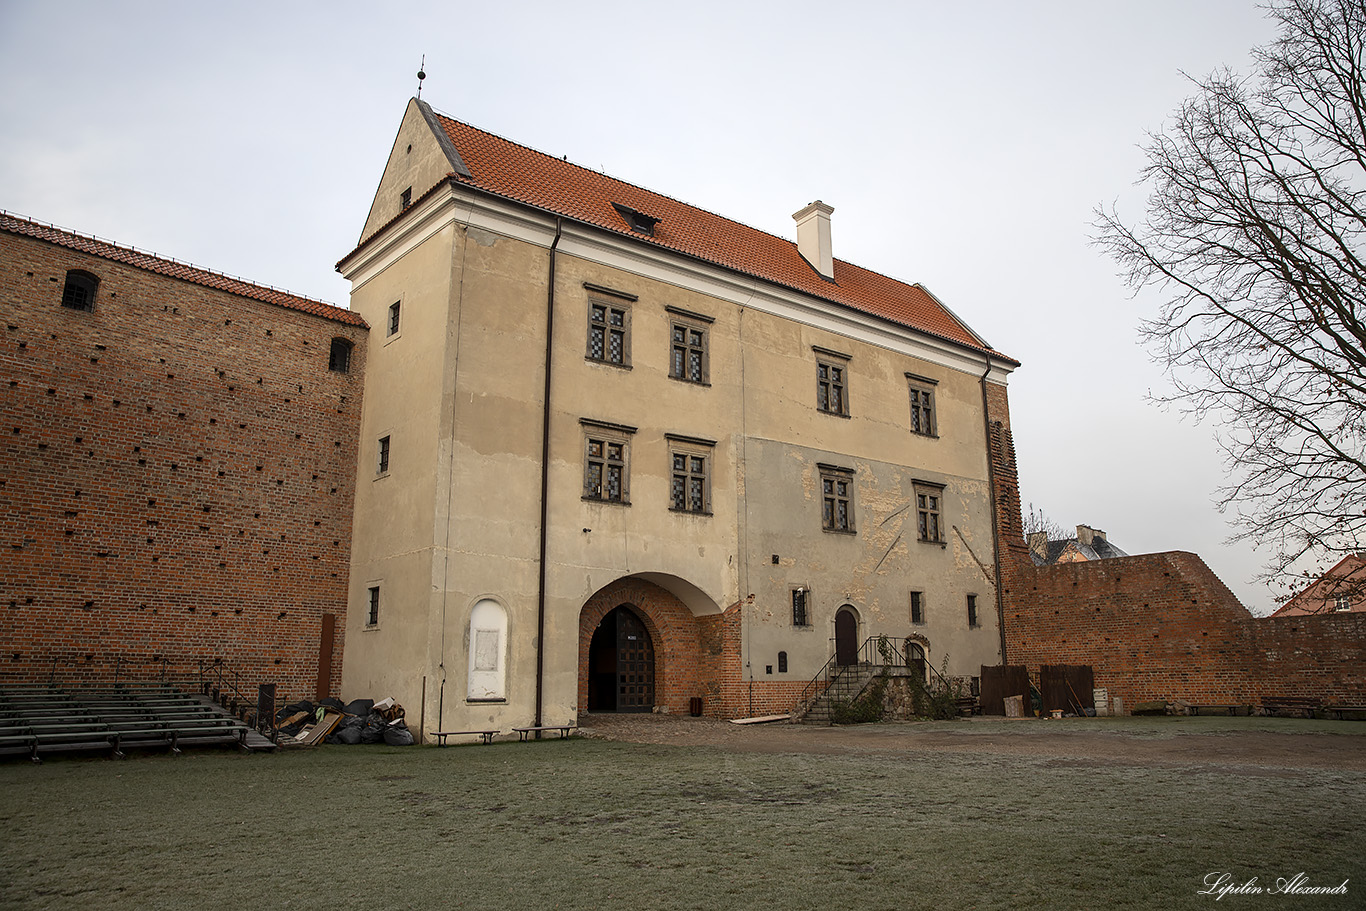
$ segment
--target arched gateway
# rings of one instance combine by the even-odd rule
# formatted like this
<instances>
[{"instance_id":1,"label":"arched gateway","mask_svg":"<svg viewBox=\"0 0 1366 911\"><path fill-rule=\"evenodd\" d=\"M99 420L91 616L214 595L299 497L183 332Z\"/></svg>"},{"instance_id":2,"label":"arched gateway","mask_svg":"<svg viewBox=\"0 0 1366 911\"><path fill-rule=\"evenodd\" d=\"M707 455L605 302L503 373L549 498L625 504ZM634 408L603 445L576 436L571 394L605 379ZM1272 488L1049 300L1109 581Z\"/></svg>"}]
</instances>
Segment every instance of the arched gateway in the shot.
<instances>
[{"instance_id":1,"label":"arched gateway","mask_svg":"<svg viewBox=\"0 0 1366 911\"><path fill-rule=\"evenodd\" d=\"M587 600L580 612L579 643L578 708L592 712L648 712L657 708L675 713L688 712L690 699L699 697L712 706L719 691L717 661L704 662L701 644L704 636L714 640L720 635L721 613L698 616L678 597L663 586L636 576L610 583Z\"/></svg>"}]
</instances>

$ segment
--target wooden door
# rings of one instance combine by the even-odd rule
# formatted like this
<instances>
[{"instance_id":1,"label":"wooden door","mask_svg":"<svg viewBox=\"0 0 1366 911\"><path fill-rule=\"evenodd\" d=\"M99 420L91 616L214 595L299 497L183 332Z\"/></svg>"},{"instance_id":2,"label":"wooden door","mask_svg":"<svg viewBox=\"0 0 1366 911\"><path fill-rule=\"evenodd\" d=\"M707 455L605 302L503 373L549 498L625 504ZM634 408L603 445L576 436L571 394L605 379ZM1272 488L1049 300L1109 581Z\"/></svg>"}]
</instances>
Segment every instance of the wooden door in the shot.
<instances>
[{"instance_id":1,"label":"wooden door","mask_svg":"<svg viewBox=\"0 0 1366 911\"><path fill-rule=\"evenodd\" d=\"M857 619L851 610L842 609L836 614L835 623L835 641L836 661L839 666L846 666L857 662L858 645L857 638Z\"/></svg>"},{"instance_id":2,"label":"wooden door","mask_svg":"<svg viewBox=\"0 0 1366 911\"><path fill-rule=\"evenodd\" d=\"M617 688L616 711L621 712L651 712L654 705L654 657L652 643L647 629L639 617L628 607L623 605L615 609L617 634Z\"/></svg>"}]
</instances>

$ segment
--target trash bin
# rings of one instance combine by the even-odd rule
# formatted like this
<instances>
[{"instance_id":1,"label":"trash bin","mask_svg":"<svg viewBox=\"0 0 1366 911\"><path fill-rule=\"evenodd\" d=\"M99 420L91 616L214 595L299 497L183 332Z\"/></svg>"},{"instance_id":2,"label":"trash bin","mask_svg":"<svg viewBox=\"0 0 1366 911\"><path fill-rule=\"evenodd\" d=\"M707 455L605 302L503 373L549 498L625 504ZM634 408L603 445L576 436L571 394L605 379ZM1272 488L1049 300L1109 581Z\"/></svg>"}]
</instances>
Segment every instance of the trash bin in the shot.
<instances>
[{"instance_id":1,"label":"trash bin","mask_svg":"<svg viewBox=\"0 0 1366 911\"><path fill-rule=\"evenodd\" d=\"M689 703L689 709L691 717L701 717L703 710L703 701L701 697L691 697Z\"/></svg>"}]
</instances>

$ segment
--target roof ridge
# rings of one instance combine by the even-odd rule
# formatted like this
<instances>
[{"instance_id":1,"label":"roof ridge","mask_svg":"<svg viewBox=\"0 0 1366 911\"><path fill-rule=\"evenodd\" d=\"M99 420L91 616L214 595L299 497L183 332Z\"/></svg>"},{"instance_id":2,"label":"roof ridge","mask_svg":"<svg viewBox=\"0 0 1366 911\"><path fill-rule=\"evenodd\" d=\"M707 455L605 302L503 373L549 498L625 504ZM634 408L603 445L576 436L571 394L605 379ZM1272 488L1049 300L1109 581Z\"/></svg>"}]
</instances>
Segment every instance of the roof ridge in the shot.
<instances>
[{"instance_id":1,"label":"roof ridge","mask_svg":"<svg viewBox=\"0 0 1366 911\"><path fill-rule=\"evenodd\" d=\"M356 325L368 325L355 312L327 301L258 282L95 235L81 232L5 209L0 208L0 231L22 235L63 246L105 259L208 287ZM173 270L152 268L156 263L175 268ZM226 282L237 287L222 287Z\"/></svg>"}]
</instances>

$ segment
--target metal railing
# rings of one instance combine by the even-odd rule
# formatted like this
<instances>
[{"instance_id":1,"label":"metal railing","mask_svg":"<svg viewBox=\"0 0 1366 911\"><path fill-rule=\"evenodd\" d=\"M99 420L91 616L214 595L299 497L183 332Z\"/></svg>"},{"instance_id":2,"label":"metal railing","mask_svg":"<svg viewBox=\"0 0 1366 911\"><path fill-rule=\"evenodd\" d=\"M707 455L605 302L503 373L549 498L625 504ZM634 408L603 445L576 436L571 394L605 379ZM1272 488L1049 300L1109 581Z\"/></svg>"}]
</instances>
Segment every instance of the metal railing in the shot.
<instances>
[{"instance_id":1,"label":"metal railing","mask_svg":"<svg viewBox=\"0 0 1366 911\"><path fill-rule=\"evenodd\" d=\"M834 639L830 640L832 644L832 655L821 669L804 688L796 700L793 709L795 715L808 709L844 674L850 669L885 668L890 672L917 670L922 669L944 683L942 676L923 658L911 658L911 646L921 646L921 641L911 637L870 636L858 649L852 661L841 662Z\"/></svg>"}]
</instances>

